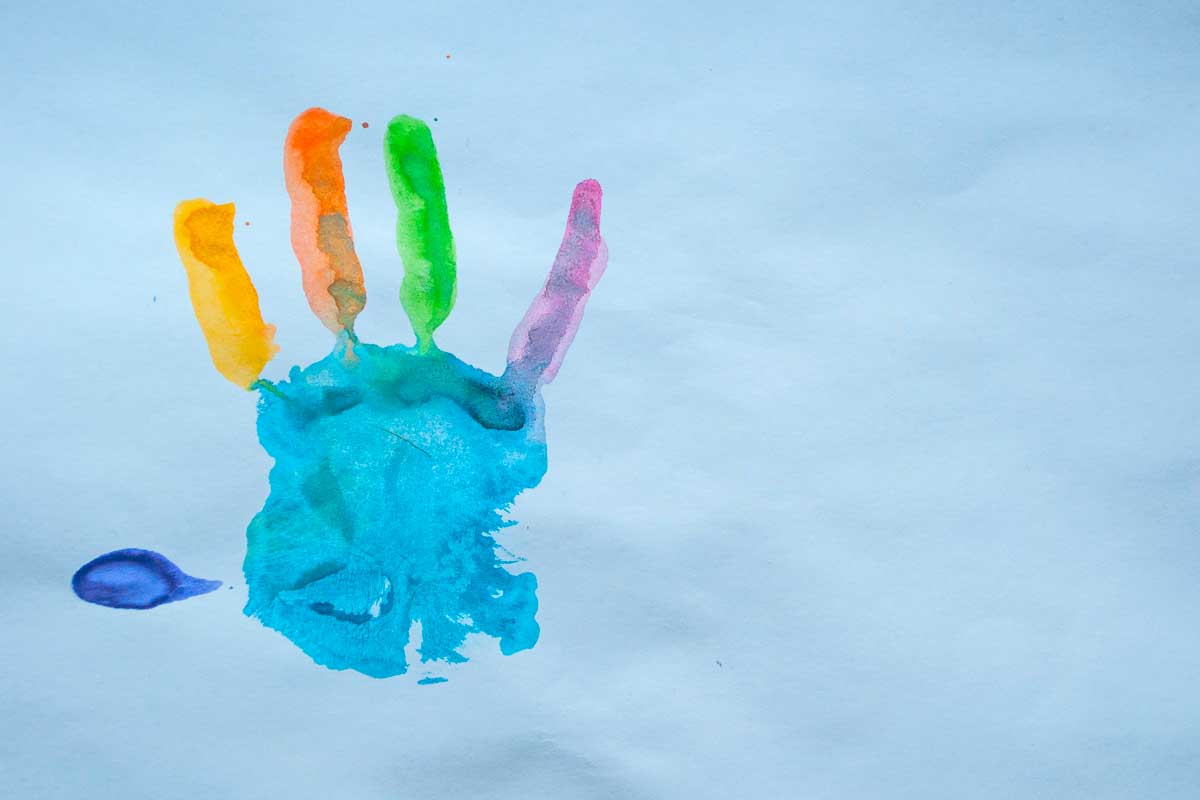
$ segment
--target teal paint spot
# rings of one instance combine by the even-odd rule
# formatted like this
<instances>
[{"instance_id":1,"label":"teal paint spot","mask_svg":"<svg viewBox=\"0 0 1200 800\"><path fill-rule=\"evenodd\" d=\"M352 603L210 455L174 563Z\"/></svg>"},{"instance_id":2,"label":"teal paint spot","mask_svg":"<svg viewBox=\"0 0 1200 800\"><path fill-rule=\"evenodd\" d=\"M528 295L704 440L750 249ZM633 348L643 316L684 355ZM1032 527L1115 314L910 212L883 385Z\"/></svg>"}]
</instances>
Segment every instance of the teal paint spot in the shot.
<instances>
[{"instance_id":1,"label":"teal paint spot","mask_svg":"<svg viewBox=\"0 0 1200 800\"><path fill-rule=\"evenodd\" d=\"M426 677L416 682L420 685L430 685L448 682L448 679L443 677Z\"/></svg>"},{"instance_id":2,"label":"teal paint spot","mask_svg":"<svg viewBox=\"0 0 1200 800\"><path fill-rule=\"evenodd\" d=\"M378 347L343 336L335 352L275 385L261 387L258 428L261 443L274 459L269 500L250 525L244 570L250 595L244 612L285 635L321 665L383 677L406 673L405 651L414 622L421 624L420 661L465 662L459 650L468 634L481 633L497 638L505 655L531 648L539 637L535 575L508 571L491 534L509 524L500 515L522 490L535 486L546 471L546 450L540 398L535 387L489 375L435 348L424 353L404 346Z\"/></svg>"}]
</instances>

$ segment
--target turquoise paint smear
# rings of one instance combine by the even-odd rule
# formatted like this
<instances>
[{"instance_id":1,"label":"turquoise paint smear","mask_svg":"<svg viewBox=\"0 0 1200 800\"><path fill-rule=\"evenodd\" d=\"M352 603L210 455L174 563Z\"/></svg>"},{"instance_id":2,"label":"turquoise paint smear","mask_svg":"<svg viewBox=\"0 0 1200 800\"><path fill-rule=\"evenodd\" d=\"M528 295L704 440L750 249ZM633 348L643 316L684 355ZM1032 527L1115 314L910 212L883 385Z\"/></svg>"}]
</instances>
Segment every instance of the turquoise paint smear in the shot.
<instances>
[{"instance_id":1,"label":"turquoise paint smear","mask_svg":"<svg viewBox=\"0 0 1200 800\"><path fill-rule=\"evenodd\" d=\"M530 572L511 573L499 557L492 534L508 524L500 515L522 490L536 486L547 468L540 399L532 387L503 381L440 351L364 344L344 334L336 351L260 394L258 431L263 446L275 459L268 502L249 527L244 569L250 594L245 612L284 634L319 663L335 669L353 669L379 678L404 673L408 667L404 653L414 623L421 623L420 660L463 662L459 649L469 633L482 633L497 638L504 655L530 648L538 641L536 577Z\"/></svg>"}]
</instances>

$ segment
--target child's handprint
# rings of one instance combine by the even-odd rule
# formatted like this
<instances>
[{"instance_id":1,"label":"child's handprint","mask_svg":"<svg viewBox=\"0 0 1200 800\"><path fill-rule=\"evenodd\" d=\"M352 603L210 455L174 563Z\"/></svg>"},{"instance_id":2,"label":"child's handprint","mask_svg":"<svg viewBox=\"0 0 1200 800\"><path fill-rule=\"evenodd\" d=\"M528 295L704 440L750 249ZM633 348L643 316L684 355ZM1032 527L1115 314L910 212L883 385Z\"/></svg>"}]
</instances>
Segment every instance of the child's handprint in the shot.
<instances>
[{"instance_id":1,"label":"child's handprint","mask_svg":"<svg viewBox=\"0 0 1200 800\"><path fill-rule=\"evenodd\" d=\"M281 632L321 664L380 677L404 673L411 626L420 623L420 660L463 661L458 649L469 632L496 636L505 655L533 646L539 636L535 575L506 571L491 534L506 524L500 515L521 491L538 484L547 467L540 387L553 378L576 330L589 293L605 269L606 249L599 232L601 188L594 180L576 186L563 240L546 284L512 336L504 375L492 376L438 349L432 337L454 304L456 270L442 177L428 127L404 115L391 121L385 136L385 161L398 211L397 240L405 271L400 298L416 334L416 345L382 347L358 341L352 326L367 297L349 223L338 147L350 129L350 120L312 108L292 124L285 147L285 177L292 204L292 239L309 305L336 337L333 353L276 384L258 377L277 349L259 311L257 295L232 242L234 207L200 199L182 202L175 212L175 240L189 279L191 298L217 370L235 384L260 391L258 429L261 443L274 459L267 502L249 526L244 570L250 594L245 612Z\"/></svg>"}]
</instances>

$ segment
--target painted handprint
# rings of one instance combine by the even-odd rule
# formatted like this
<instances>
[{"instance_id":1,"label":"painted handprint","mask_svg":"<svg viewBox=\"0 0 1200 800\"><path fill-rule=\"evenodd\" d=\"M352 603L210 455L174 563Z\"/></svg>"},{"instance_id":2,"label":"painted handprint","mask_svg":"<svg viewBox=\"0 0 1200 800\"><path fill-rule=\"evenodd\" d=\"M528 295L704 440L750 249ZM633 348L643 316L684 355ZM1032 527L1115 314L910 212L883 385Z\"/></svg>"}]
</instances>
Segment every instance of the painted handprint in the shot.
<instances>
[{"instance_id":1,"label":"painted handprint","mask_svg":"<svg viewBox=\"0 0 1200 800\"><path fill-rule=\"evenodd\" d=\"M259 376L275 351L273 327L262 320L257 295L233 242L234 207L199 199L182 202L175 211L175 242L187 272L192 303L217 371L238 385L258 392L258 438L274 460L267 503L249 525L244 570L249 596L244 612L283 634L322 665L383 677L405 673L410 632L419 624L421 661L465 661L459 650L471 632L494 636L505 655L529 648L538 640L536 580L531 572L509 572L492 535L508 523L502 515L521 491L538 485L547 468L541 387L553 379L581 320L586 300L605 268L606 248L599 231L601 188L590 179L575 188L561 245L545 285L512 335L504 374L490 375L437 348L433 333L447 319L455 300L456 264L442 175L428 126L405 115L390 121L384 140L385 164L398 212L396 238L404 269L400 300L415 333L415 346L367 344L356 337L353 323L366 302L362 270L355 253L338 150L352 123L316 107L295 119L285 141L285 180L292 204L292 246L302 270L304 291L314 313L336 338L332 353L275 384ZM159 575L151 561L121 562L118 551L86 565L76 576L76 591L85 599L117 607L147 607L145 579L164 585L159 603L189 595ZM162 559L187 582L191 595L210 588ZM123 593L138 597L141 606L122 602Z\"/></svg>"}]
</instances>

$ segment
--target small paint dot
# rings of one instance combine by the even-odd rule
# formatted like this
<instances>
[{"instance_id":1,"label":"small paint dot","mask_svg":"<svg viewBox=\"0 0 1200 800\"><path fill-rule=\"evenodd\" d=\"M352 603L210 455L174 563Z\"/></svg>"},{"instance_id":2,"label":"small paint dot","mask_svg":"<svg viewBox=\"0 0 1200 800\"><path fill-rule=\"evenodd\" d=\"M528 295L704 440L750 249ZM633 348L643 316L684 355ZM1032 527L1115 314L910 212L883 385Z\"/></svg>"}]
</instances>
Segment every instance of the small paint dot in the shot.
<instances>
[{"instance_id":1,"label":"small paint dot","mask_svg":"<svg viewBox=\"0 0 1200 800\"><path fill-rule=\"evenodd\" d=\"M447 53L445 56L446 60L450 60L451 58L451 54Z\"/></svg>"},{"instance_id":2,"label":"small paint dot","mask_svg":"<svg viewBox=\"0 0 1200 800\"><path fill-rule=\"evenodd\" d=\"M435 117L433 119L434 122L437 122L439 118Z\"/></svg>"},{"instance_id":3,"label":"small paint dot","mask_svg":"<svg viewBox=\"0 0 1200 800\"><path fill-rule=\"evenodd\" d=\"M243 224L248 227L252 224L248 221L247 221Z\"/></svg>"},{"instance_id":4,"label":"small paint dot","mask_svg":"<svg viewBox=\"0 0 1200 800\"><path fill-rule=\"evenodd\" d=\"M365 128L369 128L369 123L365 121L361 123L361 127L365 129Z\"/></svg>"}]
</instances>

